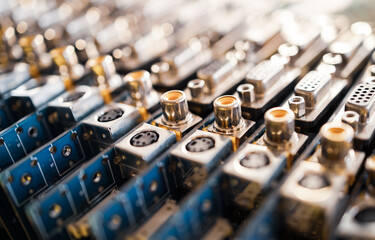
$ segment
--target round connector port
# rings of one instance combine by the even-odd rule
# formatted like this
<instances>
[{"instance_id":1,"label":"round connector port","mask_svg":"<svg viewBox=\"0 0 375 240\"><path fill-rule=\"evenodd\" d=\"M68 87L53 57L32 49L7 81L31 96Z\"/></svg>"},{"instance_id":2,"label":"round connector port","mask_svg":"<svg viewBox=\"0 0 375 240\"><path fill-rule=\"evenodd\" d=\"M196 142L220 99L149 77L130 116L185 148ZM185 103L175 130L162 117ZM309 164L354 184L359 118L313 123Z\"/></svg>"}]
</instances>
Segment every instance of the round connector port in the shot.
<instances>
[{"instance_id":1,"label":"round connector port","mask_svg":"<svg viewBox=\"0 0 375 240\"><path fill-rule=\"evenodd\" d=\"M215 147L215 141L213 138L209 137L197 137L189 141L189 142L186 146L186 150L190 152L202 152L206 151Z\"/></svg>"},{"instance_id":2,"label":"round connector port","mask_svg":"<svg viewBox=\"0 0 375 240\"><path fill-rule=\"evenodd\" d=\"M75 101L82 97L83 95L84 97L85 92L77 91L71 91L65 98L64 96L63 102L70 102Z\"/></svg>"},{"instance_id":3,"label":"round connector port","mask_svg":"<svg viewBox=\"0 0 375 240\"><path fill-rule=\"evenodd\" d=\"M97 120L100 122L107 122L115 120L121 117L124 113L124 111L123 110L119 108L114 108L116 109L111 109L105 112L101 115L99 116Z\"/></svg>"},{"instance_id":4,"label":"round connector port","mask_svg":"<svg viewBox=\"0 0 375 240\"><path fill-rule=\"evenodd\" d=\"M158 141L159 137L159 135L157 132L153 131L142 131L133 136L130 140L130 144L133 146L138 147L142 147L150 145Z\"/></svg>"},{"instance_id":5,"label":"round connector port","mask_svg":"<svg viewBox=\"0 0 375 240\"><path fill-rule=\"evenodd\" d=\"M240 161L240 165L246 168L256 169L261 168L265 166L269 165L270 161L268 155L264 152L248 152Z\"/></svg>"},{"instance_id":6,"label":"round connector port","mask_svg":"<svg viewBox=\"0 0 375 240\"><path fill-rule=\"evenodd\" d=\"M368 208L361 209L354 217L355 220L361 223L370 223L375 222L375 207L366 207Z\"/></svg>"},{"instance_id":7,"label":"round connector port","mask_svg":"<svg viewBox=\"0 0 375 240\"><path fill-rule=\"evenodd\" d=\"M303 187L310 189L321 189L330 186L330 183L328 178L324 175L316 173L309 173L311 174L307 174L297 183Z\"/></svg>"}]
</instances>

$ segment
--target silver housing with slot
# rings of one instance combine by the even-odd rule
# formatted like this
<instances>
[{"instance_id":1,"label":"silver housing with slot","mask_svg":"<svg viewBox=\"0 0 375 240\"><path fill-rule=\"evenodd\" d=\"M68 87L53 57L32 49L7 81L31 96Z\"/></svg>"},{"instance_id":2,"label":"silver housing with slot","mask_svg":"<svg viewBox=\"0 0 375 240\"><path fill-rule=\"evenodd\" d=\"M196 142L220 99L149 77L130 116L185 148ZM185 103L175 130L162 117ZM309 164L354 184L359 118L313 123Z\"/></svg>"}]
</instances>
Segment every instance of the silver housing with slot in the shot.
<instances>
[{"instance_id":1,"label":"silver housing with slot","mask_svg":"<svg viewBox=\"0 0 375 240\"><path fill-rule=\"evenodd\" d=\"M123 171L131 171L137 173L146 168L151 161L158 157L161 154L169 147L176 142L176 134L172 131L157 127L147 123L143 123L143 124L129 134L115 145L117 152L121 153L124 159L120 162ZM131 143L131 139L138 134L146 131L153 131L158 134L158 138L156 141L144 146L133 146Z\"/></svg>"},{"instance_id":2,"label":"silver housing with slot","mask_svg":"<svg viewBox=\"0 0 375 240\"><path fill-rule=\"evenodd\" d=\"M193 188L202 183L207 177L209 172L217 166L223 159L226 156L231 152L232 147L231 140L228 138L220 135L205 131L197 130L191 135L186 139L179 143L178 146L171 151L171 156L177 160L178 162L177 166L181 168L181 176L178 176L184 179L184 184L189 188ZM194 152L188 150L187 147L188 144L198 138L204 137L214 139L214 146L211 148L205 150Z\"/></svg>"},{"instance_id":3,"label":"silver housing with slot","mask_svg":"<svg viewBox=\"0 0 375 240\"><path fill-rule=\"evenodd\" d=\"M306 106L305 110L305 114L302 116L296 117L296 123L301 122L311 124L311 128L316 121L327 108L344 90L348 85L348 81L344 79L332 79L328 73L320 72L314 70L307 73L300 81L296 86L294 90L294 94L289 98L291 99L295 96L300 96L304 98ZM285 103L283 106L288 108L288 103ZM301 126L297 126L296 129L301 130Z\"/></svg>"},{"instance_id":4,"label":"silver housing with slot","mask_svg":"<svg viewBox=\"0 0 375 240\"><path fill-rule=\"evenodd\" d=\"M11 97L24 102L26 106L31 106L31 105L35 108L39 107L43 105L47 102L56 97L65 91L65 86L63 82L61 77L56 75L51 75L47 77L42 77L42 79L34 79L36 78L31 79L22 85L15 89L10 92Z\"/></svg>"},{"instance_id":5,"label":"silver housing with slot","mask_svg":"<svg viewBox=\"0 0 375 240\"><path fill-rule=\"evenodd\" d=\"M126 104L120 103L116 103L112 102L98 110L82 121L84 125L85 131L90 135L90 139L95 141L112 143L118 139L134 127L136 126L140 117L139 111L134 107ZM119 110L117 118L112 120L101 121L98 119L111 110ZM121 110L122 112L121 116L120 116Z\"/></svg>"},{"instance_id":6,"label":"silver housing with slot","mask_svg":"<svg viewBox=\"0 0 375 240\"><path fill-rule=\"evenodd\" d=\"M104 103L103 99L98 88L89 86L81 85L70 91L64 93L54 100L47 105L56 112L57 112L58 116L65 121L71 121L75 122L81 120L89 114L94 111L99 107L103 105ZM84 94L80 97L71 101L67 101L66 99L73 94L77 93L82 93Z\"/></svg>"},{"instance_id":7,"label":"silver housing with slot","mask_svg":"<svg viewBox=\"0 0 375 240\"><path fill-rule=\"evenodd\" d=\"M293 232L292 236L287 236L290 238L296 237L306 237L314 239L330 239L333 221L337 218L338 209L342 207L343 196L347 194L348 180L345 175L339 175L325 169L325 167L318 163L302 161L290 174L286 180L282 185L280 191L281 199L279 205L281 214L283 219L282 228ZM308 188L300 185L300 181L305 177L311 175L315 175L326 179L329 185L327 186ZM311 234L313 232L316 234Z\"/></svg>"}]
</instances>

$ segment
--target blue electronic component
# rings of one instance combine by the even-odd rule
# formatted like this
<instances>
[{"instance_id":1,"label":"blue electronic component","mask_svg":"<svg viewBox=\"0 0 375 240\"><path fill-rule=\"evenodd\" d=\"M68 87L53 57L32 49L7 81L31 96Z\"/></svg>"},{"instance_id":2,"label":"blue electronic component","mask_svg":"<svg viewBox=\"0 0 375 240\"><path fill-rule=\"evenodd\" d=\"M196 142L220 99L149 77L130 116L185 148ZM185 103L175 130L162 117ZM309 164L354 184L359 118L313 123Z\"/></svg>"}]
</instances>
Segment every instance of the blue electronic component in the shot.
<instances>
[{"instance_id":1,"label":"blue electronic component","mask_svg":"<svg viewBox=\"0 0 375 240\"><path fill-rule=\"evenodd\" d=\"M58 185L49 190L44 196L34 200L26 208L27 213L34 226L36 231L44 238L54 238L59 234L63 234L62 224L68 221L81 213L86 209L95 205L100 200L107 195L114 189L123 183L124 176L123 176L117 161L115 149L110 148L83 165Z\"/></svg>"},{"instance_id":2,"label":"blue electronic component","mask_svg":"<svg viewBox=\"0 0 375 240\"><path fill-rule=\"evenodd\" d=\"M13 119L8 108L7 104L2 100L0 100L0 131L4 129L10 125L13 121Z\"/></svg>"},{"instance_id":3,"label":"blue electronic component","mask_svg":"<svg viewBox=\"0 0 375 240\"><path fill-rule=\"evenodd\" d=\"M203 234L208 231L210 227L214 224L216 219L220 216L224 207L221 200L220 183L220 174L216 173L207 181L205 185L200 188L189 197L188 200L181 204L178 212L176 213L165 222L162 227L158 229L150 239L194 239L202 237Z\"/></svg>"},{"instance_id":4,"label":"blue electronic component","mask_svg":"<svg viewBox=\"0 0 375 240\"><path fill-rule=\"evenodd\" d=\"M10 96L7 100L11 112L13 117L17 120L34 111L40 107L44 105L65 91L65 86L63 82L61 77L56 75L51 75L44 77L31 79L22 85L15 89L10 92Z\"/></svg>"},{"instance_id":5,"label":"blue electronic component","mask_svg":"<svg viewBox=\"0 0 375 240\"><path fill-rule=\"evenodd\" d=\"M9 203L17 214L17 216L3 212L2 213L6 225L10 224L9 228L12 229L12 221L20 221L23 227L26 218L23 212L24 205L50 187L70 172L79 164L88 159L95 154L89 146L87 142L82 139L83 130L81 125L68 131L35 152L8 168L0 174L0 183L3 189L3 192L9 200Z\"/></svg>"},{"instance_id":6,"label":"blue electronic component","mask_svg":"<svg viewBox=\"0 0 375 240\"><path fill-rule=\"evenodd\" d=\"M100 209L97 209L89 219L90 230L96 239L112 239L123 231L129 231L135 229L141 221L151 214L156 209L162 205L171 194L175 191L170 178L172 176L168 174L168 159L163 157L163 160L157 162L147 171L132 181L123 188L119 190L118 194L110 197Z\"/></svg>"},{"instance_id":7,"label":"blue electronic component","mask_svg":"<svg viewBox=\"0 0 375 240\"><path fill-rule=\"evenodd\" d=\"M19 121L15 124L3 131L0 135L0 169L3 169L13 164L37 148L49 141L53 137L50 132L46 121L44 116L45 114L45 110L41 110Z\"/></svg>"}]
</instances>

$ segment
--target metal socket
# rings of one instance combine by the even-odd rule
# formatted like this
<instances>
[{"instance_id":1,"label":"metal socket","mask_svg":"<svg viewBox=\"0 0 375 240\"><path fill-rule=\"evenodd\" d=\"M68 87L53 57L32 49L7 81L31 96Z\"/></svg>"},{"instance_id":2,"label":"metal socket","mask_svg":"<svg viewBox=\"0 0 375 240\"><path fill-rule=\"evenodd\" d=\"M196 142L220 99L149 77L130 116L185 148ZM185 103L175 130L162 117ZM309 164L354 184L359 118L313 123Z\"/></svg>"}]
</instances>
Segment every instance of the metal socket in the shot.
<instances>
[{"instance_id":1,"label":"metal socket","mask_svg":"<svg viewBox=\"0 0 375 240\"><path fill-rule=\"evenodd\" d=\"M344 123L338 122L330 122L323 125L320 131L321 139L321 153L322 157L328 160L334 160L332 161L343 160L347 156L349 152L352 147L352 141L354 136L354 132L353 128L348 125Z\"/></svg>"},{"instance_id":2,"label":"metal socket","mask_svg":"<svg viewBox=\"0 0 375 240\"><path fill-rule=\"evenodd\" d=\"M304 117L306 109L305 102L304 98L300 96L294 96L288 99L288 104L291 111L293 111L294 114L296 118Z\"/></svg>"},{"instance_id":3,"label":"metal socket","mask_svg":"<svg viewBox=\"0 0 375 240\"><path fill-rule=\"evenodd\" d=\"M163 81L163 80L167 79L169 74L170 74L171 70L170 65L166 62L157 62L151 66L151 72L157 76L158 81L162 83Z\"/></svg>"},{"instance_id":4,"label":"metal socket","mask_svg":"<svg viewBox=\"0 0 375 240\"><path fill-rule=\"evenodd\" d=\"M193 99L198 98L203 94L203 92L205 85L205 81L201 79L195 79L190 81L189 81L188 85L187 85L190 92L191 96Z\"/></svg>"},{"instance_id":5,"label":"metal socket","mask_svg":"<svg viewBox=\"0 0 375 240\"><path fill-rule=\"evenodd\" d=\"M98 77L104 77L106 81L107 81L112 78L112 76L116 74L116 70L115 66L113 62L113 58L111 56L107 55L103 55L93 59L90 59L87 63L87 64L91 69L92 72Z\"/></svg>"},{"instance_id":6,"label":"metal socket","mask_svg":"<svg viewBox=\"0 0 375 240\"><path fill-rule=\"evenodd\" d=\"M351 126L355 132L358 128L360 117L358 113L353 111L345 111L342 116L341 120L342 122L347 124Z\"/></svg>"},{"instance_id":7,"label":"metal socket","mask_svg":"<svg viewBox=\"0 0 375 240\"><path fill-rule=\"evenodd\" d=\"M231 129L235 128L240 125L242 119L241 115L241 111L240 102L235 96L231 95L225 95L217 98L214 102L215 126L221 129Z\"/></svg>"},{"instance_id":8,"label":"metal socket","mask_svg":"<svg viewBox=\"0 0 375 240\"><path fill-rule=\"evenodd\" d=\"M238 94L242 105L249 105L253 102L255 101L255 95L254 86L251 84L242 84L238 86L237 91Z\"/></svg>"},{"instance_id":9,"label":"metal socket","mask_svg":"<svg viewBox=\"0 0 375 240\"><path fill-rule=\"evenodd\" d=\"M148 71L143 70L139 70L137 71L133 71L124 76L124 81L128 86L129 91L132 99L135 101L137 101L145 99L152 90L152 84L150 74Z\"/></svg>"},{"instance_id":10,"label":"metal socket","mask_svg":"<svg viewBox=\"0 0 375 240\"><path fill-rule=\"evenodd\" d=\"M189 118L191 114L189 111L185 93L183 91L177 90L172 90L167 92L162 95L160 100L163 116L163 121L164 121L168 124L176 124L185 123Z\"/></svg>"},{"instance_id":11,"label":"metal socket","mask_svg":"<svg viewBox=\"0 0 375 240\"><path fill-rule=\"evenodd\" d=\"M266 128L266 140L273 143L284 143L289 141L292 137L294 133L295 126L294 119L295 121L294 113L289 109L281 107L276 107L267 111L264 116L265 120Z\"/></svg>"}]
</instances>

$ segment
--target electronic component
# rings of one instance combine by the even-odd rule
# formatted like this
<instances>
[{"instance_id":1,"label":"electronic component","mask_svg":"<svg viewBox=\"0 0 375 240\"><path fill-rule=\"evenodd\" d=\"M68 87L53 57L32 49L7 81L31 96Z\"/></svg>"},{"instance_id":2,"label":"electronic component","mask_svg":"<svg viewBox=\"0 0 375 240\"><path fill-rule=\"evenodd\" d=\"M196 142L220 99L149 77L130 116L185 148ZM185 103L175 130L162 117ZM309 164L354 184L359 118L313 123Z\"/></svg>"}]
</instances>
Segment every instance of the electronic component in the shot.
<instances>
[{"instance_id":1,"label":"electronic component","mask_svg":"<svg viewBox=\"0 0 375 240\"><path fill-rule=\"evenodd\" d=\"M329 46L327 55L323 56L321 65L318 69L321 67L321 70L329 72L339 78L350 80L354 75L360 71L368 57L372 52L375 47L375 41L374 36L372 33L372 27L368 23L362 22L356 22L351 25L350 29L340 34L336 40Z\"/></svg>"},{"instance_id":2,"label":"electronic component","mask_svg":"<svg viewBox=\"0 0 375 240\"><path fill-rule=\"evenodd\" d=\"M339 197L347 191L348 179L342 175L338 175L326 170L320 163L310 162L303 161L298 166L291 174L283 184L280 191L281 196L280 205L280 217L285 219L282 224L282 234L289 237L313 239L331 239L333 223L337 220L338 210L344 199Z\"/></svg>"},{"instance_id":3,"label":"electronic component","mask_svg":"<svg viewBox=\"0 0 375 240\"><path fill-rule=\"evenodd\" d=\"M44 112L40 111L30 115L26 118L19 121L15 124L3 131L2 132L0 138L0 170L2 170L16 162L30 153L37 148L41 146L51 140L53 135L50 131L46 121L43 117Z\"/></svg>"},{"instance_id":4,"label":"electronic component","mask_svg":"<svg viewBox=\"0 0 375 240\"><path fill-rule=\"evenodd\" d=\"M79 164L88 159L95 153L83 139L82 135L83 131L82 127L78 127L68 131L46 144L37 151L19 161L15 164L0 173L0 183L4 193L2 196L9 199L9 209L14 209L16 214L4 212L2 216L8 229L17 232L16 236L23 237L30 236L30 226L27 222L26 217L24 213L23 208L31 199L39 195L52 186L59 180L73 170ZM13 225L16 221L20 224Z\"/></svg>"},{"instance_id":5,"label":"electronic component","mask_svg":"<svg viewBox=\"0 0 375 240\"><path fill-rule=\"evenodd\" d=\"M331 112L338 102L339 97L343 94L348 85L348 81L344 79L333 79L329 73L319 72L314 70L307 73L294 88L294 95L292 95L284 106L290 108L295 113L296 119L296 128L298 132L303 132L316 131L329 115L327 112Z\"/></svg>"},{"instance_id":6,"label":"electronic component","mask_svg":"<svg viewBox=\"0 0 375 240\"><path fill-rule=\"evenodd\" d=\"M30 73L32 77L38 77L42 73L50 71L52 66L52 57L48 54L43 35L37 34L38 35L33 35L25 37L19 38L19 44L22 48L25 58L28 62L30 67Z\"/></svg>"},{"instance_id":7,"label":"electronic component","mask_svg":"<svg viewBox=\"0 0 375 240\"><path fill-rule=\"evenodd\" d=\"M95 205L99 200L103 198L119 185L123 183L123 176L119 167L115 162L116 153L114 149L110 148L100 154L84 164L73 172L66 178L57 185L52 188L41 197L36 198L26 206L26 212L38 235L45 238L63 237L66 233L64 229L64 223L68 221L86 209Z\"/></svg>"},{"instance_id":8,"label":"electronic component","mask_svg":"<svg viewBox=\"0 0 375 240\"><path fill-rule=\"evenodd\" d=\"M129 184L119 189L118 193L112 195L108 198L104 200L100 207L89 213L81 221L77 221L69 225L70 232L73 236L86 237L91 236L100 239L113 239L121 233L128 233L135 230L141 223L145 224L140 228L146 230L143 232L137 232L133 235L140 237L145 236L152 236L155 227L162 225L167 219L169 215L173 214L177 210L173 200L169 200L173 190L173 182L169 175L169 171L167 167L167 157L162 160L151 165L147 171L139 175L138 179L133 179ZM160 218L152 218L154 212ZM151 216L152 224L146 220ZM146 229L150 225L155 226ZM170 205L171 209L166 208Z\"/></svg>"},{"instance_id":9,"label":"electronic component","mask_svg":"<svg viewBox=\"0 0 375 240\"><path fill-rule=\"evenodd\" d=\"M243 147L232 157L228 161L223 168L226 178L226 182L229 186L227 202L232 203L232 209L251 210L256 209L260 202L270 191L275 181L279 180L286 169L290 168L292 162L302 151L307 142L307 136L301 134L297 134L294 129L294 116L293 112L286 108L277 107L269 110L265 113L265 132L255 143L258 145L248 143Z\"/></svg>"},{"instance_id":10,"label":"electronic component","mask_svg":"<svg viewBox=\"0 0 375 240\"><path fill-rule=\"evenodd\" d=\"M171 145L175 143L176 139L176 134L172 131L168 130L151 125L147 123L144 123L135 130L128 135L128 136L116 143L116 149L119 155L123 160L120 164L123 173L128 173L124 175L136 175L140 172L145 170L148 165L162 153L168 149Z\"/></svg>"},{"instance_id":11,"label":"electronic component","mask_svg":"<svg viewBox=\"0 0 375 240\"><path fill-rule=\"evenodd\" d=\"M134 127L135 127L140 118L139 113L135 107L120 103L110 103L97 111L82 121L85 131L89 137L91 141L103 142L109 144L114 142L125 134Z\"/></svg>"},{"instance_id":12,"label":"electronic component","mask_svg":"<svg viewBox=\"0 0 375 240\"><path fill-rule=\"evenodd\" d=\"M281 99L285 96L286 92L289 92L294 83L301 73L301 69L294 67L290 69L286 69L286 65L291 59L280 57L286 61L281 61L278 59L270 57L272 58L269 60L265 60L256 65L253 69L248 72L246 76L245 84L241 85L237 88L237 93L240 98L241 96L241 105L243 116L247 119L255 120L263 115L266 110L277 103Z\"/></svg>"},{"instance_id":13,"label":"electronic component","mask_svg":"<svg viewBox=\"0 0 375 240\"><path fill-rule=\"evenodd\" d=\"M108 55L104 55L96 58L91 59L87 61L86 66L90 68L94 81L94 85L98 87L105 103L112 101L112 97L118 94L124 87L124 83L121 78L116 72L116 69L112 57Z\"/></svg>"},{"instance_id":14,"label":"electronic component","mask_svg":"<svg viewBox=\"0 0 375 240\"><path fill-rule=\"evenodd\" d=\"M188 106L185 93L181 91L177 90L172 90L163 94L160 99L160 102L162 110L162 115L154 120L153 124L160 127L172 130L176 133L176 139L178 140L192 128L202 120L200 117L190 112Z\"/></svg>"},{"instance_id":15,"label":"electronic component","mask_svg":"<svg viewBox=\"0 0 375 240\"><path fill-rule=\"evenodd\" d=\"M142 70L134 71L129 73L124 77L124 81L128 89L129 93L129 97L124 100L124 102L138 108L142 118L142 120L146 120L149 116L149 114L154 112L159 106L159 94L153 89L151 79L149 72Z\"/></svg>"},{"instance_id":16,"label":"electronic component","mask_svg":"<svg viewBox=\"0 0 375 240\"><path fill-rule=\"evenodd\" d=\"M178 89L186 83L185 79L189 77L200 67L209 62L212 58L212 54L209 48L209 44L211 44L210 39L202 39L197 37L191 39L186 47L178 47L168 52L161 57L161 62L156 63L152 65L151 70L153 74L154 84L157 88L171 89Z\"/></svg>"},{"instance_id":17,"label":"electronic component","mask_svg":"<svg viewBox=\"0 0 375 240\"><path fill-rule=\"evenodd\" d=\"M244 66L239 64L236 59L231 59L221 58L216 60L215 60L206 66L198 70L197 75L199 79L204 80L203 82L199 80L193 80L188 83L188 88L184 90L185 93L190 106L193 112L203 116L212 110L213 103L216 98L227 93L230 93L242 80L246 73L248 65Z\"/></svg>"},{"instance_id":18,"label":"electronic component","mask_svg":"<svg viewBox=\"0 0 375 240\"><path fill-rule=\"evenodd\" d=\"M9 92L24 83L31 78L29 65L25 63L20 62L12 66L12 71L6 72L1 73L0 78L0 94L2 99L6 99Z\"/></svg>"},{"instance_id":19,"label":"electronic component","mask_svg":"<svg viewBox=\"0 0 375 240\"><path fill-rule=\"evenodd\" d=\"M335 121L341 121L350 125L355 130L354 140L353 144L355 149L362 151L366 151L370 153L372 151L369 148L374 140L374 130L375 128L372 123L373 115L374 96L375 90L375 85L371 82L373 78L369 76L367 76L357 85L353 88L350 94L347 98L345 102L345 106L342 107L339 112L335 118Z\"/></svg>"},{"instance_id":20,"label":"electronic component","mask_svg":"<svg viewBox=\"0 0 375 240\"><path fill-rule=\"evenodd\" d=\"M303 237L309 239L330 239L333 233L333 228L337 222L340 215L340 209L347 200L339 196L343 194L346 194L355 181L357 175L363 162L365 154L361 152L357 152L352 149L352 141L354 134L353 130L348 124L331 122L324 124L320 131L321 141L321 146L305 161L301 162L288 177L282 185L280 190L281 198L279 205L280 217L289 216L281 225L284 232L282 234L289 237Z\"/></svg>"},{"instance_id":21,"label":"electronic component","mask_svg":"<svg viewBox=\"0 0 375 240\"><path fill-rule=\"evenodd\" d=\"M193 189L203 183L210 173L216 167L231 153L232 147L230 139L213 133L200 130L196 130L194 133L184 140L179 143L178 146L171 151L171 157L177 166L176 173L176 180L181 188Z\"/></svg>"},{"instance_id":22,"label":"electronic component","mask_svg":"<svg viewBox=\"0 0 375 240\"><path fill-rule=\"evenodd\" d=\"M59 72L63 79L65 86L67 90L72 90L74 83L80 80L87 73L84 67L78 62L78 58L76 54L75 49L71 44L66 46L58 47L50 51L50 54L54 62L57 66Z\"/></svg>"},{"instance_id":23,"label":"electronic component","mask_svg":"<svg viewBox=\"0 0 375 240\"><path fill-rule=\"evenodd\" d=\"M64 93L48 104L48 112L49 114L48 119L49 123L61 126L68 128L72 126L76 123L80 121L89 114L104 104L104 102L99 90L97 87L93 87L82 85L72 90L68 91Z\"/></svg>"},{"instance_id":24,"label":"electronic component","mask_svg":"<svg viewBox=\"0 0 375 240\"><path fill-rule=\"evenodd\" d=\"M365 180L361 179L360 182L360 190L358 193L354 192L355 198L351 200L351 202L337 227L336 235L338 239L346 240L353 239L371 239L375 237L375 233L372 227L374 224L373 212L375 208L374 193L374 175L375 169L374 160L374 156L371 156L366 159L365 170L366 168L367 177Z\"/></svg>"},{"instance_id":25,"label":"electronic component","mask_svg":"<svg viewBox=\"0 0 375 240\"><path fill-rule=\"evenodd\" d=\"M219 18L212 21L208 21L204 18L197 24L200 24L200 30L197 36L190 38L185 44L184 42L168 52L161 57L161 61L156 63L151 66L151 70L153 74L153 80L154 86L158 89L179 89L185 87L188 79L191 79L197 69L203 67L211 61L215 55L219 56L226 51L222 44L227 44L228 39L224 39L227 33L233 33L240 24L241 14L235 11L230 11L227 13L222 13L218 10L217 14L221 14ZM202 11L202 4L207 4L203 2L198 5L200 6L195 6L194 11L198 8Z\"/></svg>"},{"instance_id":26,"label":"electronic component","mask_svg":"<svg viewBox=\"0 0 375 240\"><path fill-rule=\"evenodd\" d=\"M234 96L230 95L225 95L217 98L214 102L214 119L213 123L206 123L204 130L229 137L232 139L233 150L236 150L239 146L251 133L255 124L254 122L247 120L242 118L240 102L238 98Z\"/></svg>"},{"instance_id":27,"label":"electronic component","mask_svg":"<svg viewBox=\"0 0 375 240\"><path fill-rule=\"evenodd\" d=\"M10 98L7 100L9 105L10 110L16 121L26 115L33 112L38 108L52 100L65 91L65 86L63 82L61 77L56 75L50 75L46 77L33 78L28 81L10 92Z\"/></svg>"},{"instance_id":28,"label":"electronic component","mask_svg":"<svg viewBox=\"0 0 375 240\"><path fill-rule=\"evenodd\" d=\"M131 69L136 69L163 55L169 50L176 46L180 43L185 45L188 40L195 36L201 31L201 27L207 25L206 13L207 14L209 8L215 8L215 3L211 5L204 1L195 1L191 2L186 2L183 4L178 4L179 6L168 17L162 18L158 21L153 23L151 29L145 33L137 35L128 43L118 48L115 48L112 52L116 67L119 71L127 71ZM192 15L188 10L195 11Z\"/></svg>"},{"instance_id":29,"label":"electronic component","mask_svg":"<svg viewBox=\"0 0 375 240\"><path fill-rule=\"evenodd\" d=\"M374 239L375 205L375 157L371 155L375 145L373 111L375 88L375 36L371 20L371 4L322 3L312 7L310 3L266 0L262 1L150 0L42 0L22 1L0 0L0 204L0 239L187 239L307 239ZM366 19L367 22L352 22L356 19Z\"/></svg>"}]
</instances>

